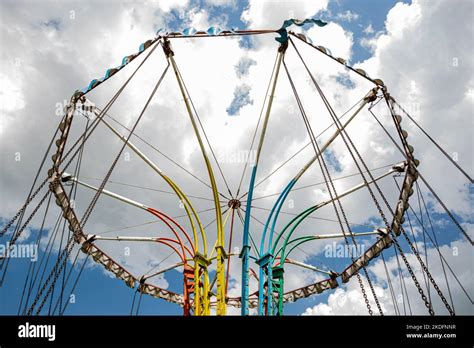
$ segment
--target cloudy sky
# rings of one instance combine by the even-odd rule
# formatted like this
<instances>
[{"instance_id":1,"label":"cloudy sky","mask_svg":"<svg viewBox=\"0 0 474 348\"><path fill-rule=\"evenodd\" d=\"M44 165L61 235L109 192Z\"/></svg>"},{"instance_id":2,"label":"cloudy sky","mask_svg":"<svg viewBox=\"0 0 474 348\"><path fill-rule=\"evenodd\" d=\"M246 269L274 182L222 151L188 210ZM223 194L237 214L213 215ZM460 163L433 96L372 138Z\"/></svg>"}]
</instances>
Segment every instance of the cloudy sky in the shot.
<instances>
[{"instance_id":1,"label":"cloudy sky","mask_svg":"<svg viewBox=\"0 0 474 348\"><path fill-rule=\"evenodd\" d=\"M316 44L329 48L334 56L346 59L351 66L364 69L371 77L382 79L390 92L468 174L474 173L472 132L474 103L472 0L401 1L295 0L291 1L179 0L113 2L114 1L0 1L0 82L0 190L1 194L0 219L6 222L23 203L46 148L62 116L63 107L74 91L86 87L92 79L102 77L107 69L119 65L123 57L136 52L141 43L156 36L156 30L177 31L190 27L205 31L210 26L244 29L278 29L287 18L320 18L330 23L322 28L309 25L292 30L302 32ZM175 59L223 173L212 162L225 211L229 198L247 193L250 170L244 166L264 101L278 46L274 34L251 37L172 40ZM207 230L207 247L211 250L216 238L212 198L206 169L174 74L169 70L130 139L189 196ZM253 239L259 244L264 223L280 192L314 154L287 77L281 70L259 167L251 228ZM473 313L472 247L422 184L411 199L410 224L406 225L445 296L449 296L458 313ZM419 170L472 237L472 186L406 117L402 123L421 163ZM187 231L189 227L182 205L164 181L128 148L124 150L105 188L175 216ZM74 293L77 301L68 307L69 314L129 314L134 292L89 261ZM294 41L338 116L350 109L374 86L302 42ZM85 227L87 233L109 236L171 236L170 232L150 214L102 195ZM393 249L383 252L395 297L393 302L385 268L380 257L372 262L368 270L385 313L427 313L406 269L400 271ZM109 121L124 135L129 134L123 126L132 127L167 64L162 51L158 46L109 111ZM370 169L378 176L404 159L366 108L348 127L348 133ZM123 243L99 241L99 245L137 277L173 265L180 260L165 247L150 243ZM285 306L288 314L368 314L356 279L334 290ZM102 123L86 143L79 178L98 187L123 144ZM332 121L294 49L290 47L284 57L315 134L321 133ZM294 215L329 197L317 162L302 177L283 205L276 229L280 230ZM367 190L362 190L341 200L353 231L366 232L384 226ZM325 154L333 178L346 177L334 182L338 193L362 182L356 167L342 140L337 139ZM328 270L342 271L351 259L347 257L332 257L324 251L335 247L332 240L304 244L291 254L291 258ZM0 314L17 313L20 298L14 292L23 287L28 265L27 260L12 260L1 291ZM341 232L333 209L329 204L300 225L294 237ZM143 54L87 96L102 109L145 58ZM61 227L56 234L54 226L59 213L53 203L40 241L40 257L51 252L52 263L61 244ZM321 274L288 264L285 275L285 290L291 290L323 279ZM143 295L140 314L180 314L179 307ZM437 313L447 313L432 287L427 286L417 260L406 244L402 244L424 290L430 293ZM180 268L149 280L159 286L181 293ZM231 259L229 295L240 296L240 258ZM397 183L403 179L388 177L379 184L393 208L398 197ZM93 196L93 191L79 186L75 206L79 216L83 215ZM33 243L38 239L42 210L21 238L21 243ZM372 110L395 137L396 133L383 101ZM76 114L69 140L69 147L86 127L86 116ZM231 250L238 252L242 242L242 225L236 215ZM331 127L318 138L322 145L335 130ZM368 248L377 237L360 238L360 244ZM424 197L433 227L428 222L424 204L416 197ZM226 246L230 245L230 221L226 226ZM12 236L7 234L0 240L4 245ZM431 239L439 241L439 253ZM295 152L299 154L280 168ZM51 163L48 158L42 178ZM252 279L251 293L258 284ZM440 253L447 262L440 263Z\"/></svg>"}]
</instances>

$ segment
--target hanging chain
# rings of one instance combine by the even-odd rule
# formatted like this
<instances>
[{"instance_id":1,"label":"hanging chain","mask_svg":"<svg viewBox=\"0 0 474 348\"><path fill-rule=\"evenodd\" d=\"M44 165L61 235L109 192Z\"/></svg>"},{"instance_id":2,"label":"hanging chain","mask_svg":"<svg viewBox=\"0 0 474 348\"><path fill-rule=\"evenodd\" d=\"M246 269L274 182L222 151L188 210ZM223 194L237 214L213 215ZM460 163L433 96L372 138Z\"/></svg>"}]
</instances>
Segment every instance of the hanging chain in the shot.
<instances>
[{"instance_id":1,"label":"hanging chain","mask_svg":"<svg viewBox=\"0 0 474 348\"><path fill-rule=\"evenodd\" d=\"M383 211L380 206L376 197L363 174L361 169L353 154L348 145L347 140L349 141L362 164L363 164L366 170L381 196L389 209L391 208L384 195L375 181L365 162L357 149L354 145L352 139L348 135L344 128L340 134L353 158L356 165L357 166L374 202L384 222L388 232L393 235L393 232ZM422 296L422 298L431 315L435 315L431 304L426 297L412 269L403 253L403 252L395 236L392 239L403 257L403 259L418 290ZM408 170L413 166L413 159L409 164L410 166ZM336 124L339 128L338 120L335 120ZM383 90L384 94L386 92Z\"/></svg>"},{"instance_id":2,"label":"hanging chain","mask_svg":"<svg viewBox=\"0 0 474 348\"><path fill-rule=\"evenodd\" d=\"M379 301L372 283L365 265L362 266L362 267L366 276L369 286L374 297L375 302L381 316L383 316L383 312ZM337 199L339 205L341 209L341 212L348 228L353 242L357 248L357 243L355 238L350 228L344 209L342 209L342 205L339 199ZM365 295L365 289L362 288L362 280L360 276L359 271L357 274L358 280L361 285L361 289L363 289L364 298L366 303L369 309L369 303L366 293ZM328 175L331 185L336 196L337 195L333 181L330 175L325 162L324 159L322 159ZM346 234L344 232L344 237L348 246L350 244L347 240ZM346 145L350 152L349 147L346 142ZM365 184L368 185L368 184L365 180ZM368 312L371 313L371 308ZM355 261L353 257L353 264ZM343 135L341 132L341 138ZM338 128L340 127L336 124Z\"/></svg>"},{"instance_id":3,"label":"hanging chain","mask_svg":"<svg viewBox=\"0 0 474 348\"><path fill-rule=\"evenodd\" d=\"M10 228L13 224L24 211L31 202L37 195L49 180L48 176L40 185L34 193L26 200L24 204L12 219L7 223L0 233L0 237L2 237ZM45 197L44 199L43 197L41 204L44 202ZM39 207L39 206L35 209L35 213ZM32 216L31 215L28 221L31 220ZM22 229L24 229L25 225L24 224Z\"/></svg>"},{"instance_id":4,"label":"hanging chain","mask_svg":"<svg viewBox=\"0 0 474 348\"><path fill-rule=\"evenodd\" d=\"M401 255L414 283L418 290L431 316L435 314L433 310L432 305L427 298L416 277L409 263L404 254L402 249L397 240L392 229L389 224L387 219L373 191L369 185L365 176L361 171L361 175L365 184L366 185L379 213L383 220L388 232L392 234L393 238L390 239L395 243L397 248ZM361 155L358 150L355 146L351 138L348 135L347 138L362 164L366 170L382 198L389 209L390 209L390 206L379 186L375 181L373 176ZM354 157L354 160L360 172L361 169ZM340 133L344 141L347 144L344 134ZM343 133L347 134L345 130L343 130Z\"/></svg>"},{"instance_id":5,"label":"hanging chain","mask_svg":"<svg viewBox=\"0 0 474 348\"><path fill-rule=\"evenodd\" d=\"M65 248L59 256L58 260L50 273L43 286L36 296L28 311L27 315L31 315L43 292L44 292L50 281L52 276L54 275L53 280L41 302L37 310L36 309L36 314L40 313L50 294L53 289L56 282L65 266L74 246L74 237L77 235L75 231L74 233L70 238ZM61 262L61 266L59 267L60 262Z\"/></svg>"},{"instance_id":6,"label":"hanging chain","mask_svg":"<svg viewBox=\"0 0 474 348\"><path fill-rule=\"evenodd\" d=\"M432 284L450 314L454 317L455 313L449 304L447 300L434 279L420 256L419 252L416 249L403 228L400 224L400 230L404 236L410 247L413 252L417 258L423 270ZM392 99L386 90L383 90L383 92L393 118L395 119L395 111L392 103ZM409 171L410 169L417 173L418 173L415 165L413 156L410 151L407 151L409 162ZM398 122L395 122L398 133L405 147L408 148L408 144L405 138L402 133L402 130ZM385 197L383 197L385 204L389 205ZM377 189L380 191L377 185Z\"/></svg>"},{"instance_id":7,"label":"hanging chain","mask_svg":"<svg viewBox=\"0 0 474 348\"><path fill-rule=\"evenodd\" d=\"M32 219L39 209L43 204L51 193L49 190L41 199L37 206L34 209L28 218L18 231L15 234L10 242L10 245L14 244L16 241L20 236L23 231L28 225Z\"/></svg>"},{"instance_id":8,"label":"hanging chain","mask_svg":"<svg viewBox=\"0 0 474 348\"><path fill-rule=\"evenodd\" d=\"M354 245L357 247L357 243L353 235L344 210L340 201L337 197L337 192L336 190L325 160L319 155L317 159L333 205L346 244L349 248L350 244L343 226L335 201L337 201L347 227L350 234L351 234ZM312 144L316 154L321 153L321 151L312 131L312 129L303 107L300 99L286 65L284 61L283 63L289 80L296 99ZM360 274L358 271L356 275L365 302L369 313L369 315L374 315ZM363 268L381 316L383 312L373 287L368 273L364 265ZM355 258L350 251L351 262L355 264ZM319 86L313 78L316 87L319 88ZM328 180L331 185L329 187ZM324 102L324 96L322 96ZM333 190L335 197L333 196Z\"/></svg>"}]
</instances>

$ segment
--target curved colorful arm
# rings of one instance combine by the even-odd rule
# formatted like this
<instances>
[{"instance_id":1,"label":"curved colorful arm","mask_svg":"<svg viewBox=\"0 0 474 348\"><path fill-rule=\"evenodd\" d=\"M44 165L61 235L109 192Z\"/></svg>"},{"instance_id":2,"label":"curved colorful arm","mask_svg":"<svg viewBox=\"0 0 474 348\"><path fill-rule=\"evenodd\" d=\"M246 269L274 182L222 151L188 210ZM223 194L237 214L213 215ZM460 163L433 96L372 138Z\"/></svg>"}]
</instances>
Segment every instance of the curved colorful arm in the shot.
<instances>
[{"instance_id":1,"label":"curved colorful arm","mask_svg":"<svg viewBox=\"0 0 474 348\"><path fill-rule=\"evenodd\" d=\"M315 211L334 201L344 197L358 190L367 186L364 182L347 190L330 200L324 201L317 204L305 210L293 218L283 229L279 234L271 250L273 253L282 237L291 225L292 226L291 230L285 238L283 245L281 249L283 254L290 238L299 224L311 214ZM388 176L396 172L403 172L405 169L405 163L401 163L394 166L389 170L385 173L375 178L366 184L371 184Z\"/></svg>"},{"instance_id":2,"label":"curved colorful arm","mask_svg":"<svg viewBox=\"0 0 474 348\"><path fill-rule=\"evenodd\" d=\"M250 250L249 235L249 231L251 215L251 204L257 169L257 162L253 167L250 181L244 221L243 242L242 249L240 257L242 258L242 285L241 294L242 302L241 315L245 316L249 314L248 302L249 294L249 256Z\"/></svg>"},{"instance_id":3,"label":"curved colorful arm","mask_svg":"<svg viewBox=\"0 0 474 348\"><path fill-rule=\"evenodd\" d=\"M290 242L290 239L296 229L301 223L303 221L316 210L334 201L350 194L362 188L367 186L364 182L352 188L347 190L331 200L328 200L317 204L305 210L293 218L283 229L279 234L271 250L272 254L273 254L280 240L291 225L290 231L285 238L282 246L278 251L279 257L286 259L291 252L298 246L311 240L320 239L318 236L312 236L296 238ZM395 172L402 172L405 167L405 163L401 163L396 165L391 169L368 183L369 184L373 183ZM277 313L281 314L283 303L279 301L283 294L283 265L281 265L281 276L278 280L279 284L278 289L279 295ZM291 246L290 250L286 252L287 245L294 243L296 241L297 243ZM271 278L269 278L268 283L270 283Z\"/></svg>"},{"instance_id":4,"label":"curved colorful arm","mask_svg":"<svg viewBox=\"0 0 474 348\"><path fill-rule=\"evenodd\" d=\"M188 264L185 253L181 254L177 248L171 243L182 244L178 241L170 238L139 237L132 237L128 236L122 237L119 236L115 237L105 237L94 235L89 235L87 239L91 241L94 240L123 241L136 241L154 242L165 245L170 248L180 257L181 261L178 265L184 265L183 274L183 312L184 316L188 316L192 313L190 312L191 308L190 293L189 289L192 287L192 279L188 278L186 270L189 269L193 269ZM140 284L143 284L148 277L144 276L140 278ZM177 266L173 266L174 269Z\"/></svg>"},{"instance_id":5,"label":"curved colorful arm","mask_svg":"<svg viewBox=\"0 0 474 348\"><path fill-rule=\"evenodd\" d=\"M178 239L180 245L181 245L182 249L186 250L191 257L195 256L194 255L194 252L190 252L192 251L186 246L184 244L179 236L176 231L166 219L166 215L161 213L161 212L153 208L148 208L147 211L151 213L153 215L157 217L166 224L169 229L173 232ZM172 219L169 219L173 222L180 227L176 222ZM186 234L189 243L191 241L188 235ZM191 246L193 245L192 243Z\"/></svg>"},{"instance_id":6,"label":"curved colorful arm","mask_svg":"<svg viewBox=\"0 0 474 348\"><path fill-rule=\"evenodd\" d=\"M302 240L310 240L314 239L314 236L302 236L304 237L299 237L292 240L288 242L288 244L292 244ZM275 256L275 260L279 258L283 258L282 250L284 245L282 245L275 254L273 251L273 253ZM293 248L285 255L285 259L287 255L290 254L293 249Z\"/></svg>"},{"instance_id":7,"label":"curved colorful arm","mask_svg":"<svg viewBox=\"0 0 474 348\"><path fill-rule=\"evenodd\" d=\"M94 112L105 125L120 139L141 158L157 173L161 176L172 189L183 203L184 207L192 228L195 244L195 263L199 264L199 267L195 267L195 279L198 280L202 274L203 278L203 283L202 290L199 281L195 281L195 298L194 305L196 314L210 315L210 309L207 293L208 293L209 280L207 268L209 264L207 260L207 242L205 233L198 215L188 198L174 182L154 163L144 154L129 140L118 132L111 124L107 122L96 108L94 108ZM196 220L203 242L203 254L199 254L198 238L194 219ZM202 272L198 271L200 267L203 271Z\"/></svg>"},{"instance_id":8,"label":"curved colorful arm","mask_svg":"<svg viewBox=\"0 0 474 348\"><path fill-rule=\"evenodd\" d=\"M284 255L285 259L287 259L294 249L305 243L310 241L317 240L336 238L343 238L345 234L326 234L324 235L318 235L299 237L294 239L290 241L285 245L281 247L275 255L281 255L275 257L275 260L284 256L282 252L284 246L290 246L290 248ZM370 232L351 233L355 237L375 235L384 236L386 235L383 229L374 230Z\"/></svg>"},{"instance_id":9,"label":"curved colorful arm","mask_svg":"<svg viewBox=\"0 0 474 348\"><path fill-rule=\"evenodd\" d=\"M139 156L156 172L162 177L173 190L176 194L182 201L190 222L193 232L194 240L195 252L199 252L199 243L196 228L196 224L194 220L195 218L203 241L203 249L204 255L207 255L207 247L206 236L201 223L199 217L194 208L187 197L175 183L158 167L145 155L129 140L126 145L130 148ZM118 137L123 141L126 141L126 138L122 135L108 122L102 118L101 121Z\"/></svg>"},{"instance_id":10,"label":"curved colorful arm","mask_svg":"<svg viewBox=\"0 0 474 348\"><path fill-rule=\"evenodd\" d=\"M149 207L144 204L135 201L128 198L107 190L103 189L102 192L105 195L141 209L144 210L158 218L172 231L181 247L183 254L188 251L192 257L193 254L184 244L180 236L174 228L168 221L169 220L177 226L179 227L186 237L189 243L193 246L192 242L188 235L177 222L165 214L153 208ZM90 189L96 191L100 190L98 188L83 182L79 180L71 175L67 173L62 173L62 182L74 182L82 186Z\"/></svg>"},{"instance_id":11,"label":"curved colorful arm","mask_svg":"<svg viewBox=\"0 0 474 348\"><path fill-rule=\"evenodd\" d=\"M357 109L353 114L340 129L333 133L329 140L322 146L319 153L315 154L289 183L286 187L281 193L274 205L267 219L264 229L260 246L261 250L260 251L262 255L265 251L264 250L264 243L270 222L272 223L269 235L268 251L270 251L272 238L279 213L284 202L292 188L301 177L306 171L322 154L355 117L363 108L368 102L368 98L364 98ZM372 90L369 94L370 95L374 94Z\"/></svg>"},{"instance_id":12,"label":"curved colorful arm","mask_svg":"<svg viewBox=\"0 0 474 348\"><path fill-rule=\"evenodd\" d=\"M369 101L368 96L372 96L375 91L371 90L361 103L357 109L341 128L337 130L321 148L319 153L315 154L289 183L280 195L272 208L265 224L260 247L260 254L263 255L259 262L260 268L259 301L259 314L263 316L264 306L264 297L272 295L272 259L273 257L271 253L272 240L276 224L281 208L291 189L306 171L322 154L363 108ZM267 231L271 221L267 251L266 254L264 248ZM267 289L266 294L264 293L265 287L265 283L267 283ZM271 301L267 301L269 304Z\"/></svg>"},{"instance_id":13,"label":"curved colorful arm","mask_svg":"<svg viewBox=\"0 0 474 348\"><path fill-rule=\"evenodd\" d=\"M186 238L188 243L190 244L192 248L192 253L188 248L186 245L185 247L189 252L192 258L193 255L194 257L195 252L195 248L194 244L189 235L178 222L166 214L153 208L148 208L149 212L156 213L162 216L179 228L181 232L185 235Z\"/></svg>"},{"instance_id":14,"label":"curved colorful arm","mask_svg":"<svg viewBox=\"0 0 474 348\"><path fill-rule=\"evenodd\" d=\"M197 139L207 168L212 190L215 209L217 230L217 289L217 300L218 304L217 311L218 315L226 315L226 307L225 275L225 269L224 261L226 257L224 246L224 232L222 220L222 216L220 204L219 195L215 178L210 161L209 159L201 136L189 102L190 98L188 94L182 78L180 74L174 58L174 53L171 48L169 40L165 39L163 43L163 47L167 60L174 70L181 93L184 99L185 105L189 116ZM208 306L207 293L205 294L206 308Z\"/></svg>"},{"instance_id":15,"label":"curved colorful arm","mask_svg":"<svg viewBox=\"0 0 474 348\"><path fill-rule=\"evenodd\" d=\"M249 236L249 232L251 216L251 206L257 170L259 159L267 127L275 91L279 72L282 60L286 51L287 45L283 45L279 47L276 67L274 73L271 90L261 133L255 161L254 165L253 165L249 187L245 213L242 251L240 256L242 259L242 304L241 313L244 317L249 314L248 300L249 296L249 255L250 249Z\"/></svg>"}]
</instances>

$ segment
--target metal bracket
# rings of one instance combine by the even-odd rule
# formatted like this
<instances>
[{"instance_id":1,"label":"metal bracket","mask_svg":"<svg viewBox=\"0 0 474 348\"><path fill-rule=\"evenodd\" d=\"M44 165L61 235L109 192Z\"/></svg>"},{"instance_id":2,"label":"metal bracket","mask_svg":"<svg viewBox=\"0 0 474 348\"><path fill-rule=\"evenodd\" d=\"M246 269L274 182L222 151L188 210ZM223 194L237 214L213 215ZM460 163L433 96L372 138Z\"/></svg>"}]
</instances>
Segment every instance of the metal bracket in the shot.
<instances>
[{"instance_id":1,"label":"metal bracket","mask_svg":"<svg viewBox=\"0 0 474 348\"><path fill-rule=\"evenodd\" d=\"M220 245L215 247L216 251L220 250L222 254L224 259L227 259L229 257L223 246Z\"/></svg>"},{"instance_id":2,"label":"metal bracket","mask_svg":"<svg viewBox=\"0 0 474 348\"><path fill-rule=\"evenodd\" d=\"M255 262L261 267L264 267L268 265L273 257L274 256L270 253L266 253L259 259Z\"/></svg>"},{"instance_id":3,"label":"metal bracket","mask_svg":"<svg viewBox=\"0 0 474 348\"><path fill-rule=\"evenodd\" d=\"M167 58L171 57L169 56L174 56L174 52L171 48L170 41L166 38L165 37L162 44L163 50Z\"/></svg>"},{"instance_id":4,"label":"metal bracket","mask_svg":"<svg viewBox=\"0 0 474 348\"><path fill-rule=\"evenodd\" d=\"M210 261L202 254L198 252L196 252L196 253L193 259L194 259L195 262L202 267L206 268L208 266L211 264L211 261Z\"/></svg>"}]
</instances>

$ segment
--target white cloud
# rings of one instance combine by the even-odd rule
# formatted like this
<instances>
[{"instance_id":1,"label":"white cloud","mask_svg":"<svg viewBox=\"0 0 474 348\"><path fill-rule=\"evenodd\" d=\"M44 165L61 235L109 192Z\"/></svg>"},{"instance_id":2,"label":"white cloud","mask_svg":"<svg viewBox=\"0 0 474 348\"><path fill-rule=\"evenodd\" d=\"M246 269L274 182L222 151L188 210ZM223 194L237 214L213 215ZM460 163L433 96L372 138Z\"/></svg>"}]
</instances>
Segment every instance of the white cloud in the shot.
<instances>
[{"instance_id":1,"label":"white cloud","mask_svg":"<svg viewBox=\"0 0 474 348\"><path fill-rule=\"evenodd\" d=\"M24 108L25 104L24 97L21 86L22 81L17 79L14 80L3 74L1 74L0 79L1 92L0 93L0 113L6 116L7 114L10 115Z\"/></svg>"},{"instance_id":2,"label":"white cloud","mask_svg":"<svg viewBox=\"0 0 474 348\"><path fill-rule=\"evenodd\" d=\"M374 30L371 23L362 31L366 34L373 34L374 32Z\"/></svg>"},{"instance_id":3,"label":"white cloud","mask_svg":"<svg viewBox=\"0 0 474 348\"><path fill-rule=\"evenodd\" d=\"M416 1L412 4L405 4L400 2L395 5L389 12L387 16L387 20L385 24L386 29L390 34L394 38L401 38L405 34L412 30L419 22L421 18L421 9L424 4Z\"/></svg>"},{"instance_id":4,"label":"white cloud","mask_svg":"<svg viewBox=\"0 0 474 348\"><path fill-rule=\"evenodd\" d=\"M360 289L352 289L346 291L338 287L333 293L329 295L328 304L324 303L320 303L312 308L307 308L303 314L304 315L363 315L369 313ZM373 310L377 308L369 290L366 281L365 283L372 309ZM379 299L385 298L385 294L380 287L376 287L375 291Z\"/></svg>"},{"instance_id":5,"label":"white cloud","mask_svg":"<svg viewBox=\"0 0 474 348\"><path fill-rule=\"evenodd\" d=\"M358 20L359 16L358 14L349 10L344 11L346 12L338 13L336 17L336 18L345 21L350 22Z\"/></svg>"},{"instance_id":6,"label":"white cloud","mask_svg":"<svg viewBox=\"0 0 474 348\"><path fill-rule=\"evenodd\" d=\"M187 6L189 2L189 0L158 0L156 1L152 1L151 0L150 5L157 7L159 7L162 11L167 12L171 11L174 8L183 8Z\"/></svg>"},{"instance_id":7,"label":"white cloud","mask_svg":"<svg viewBox=\"0 0 474 348\"><path fill-rule=\"evenodd\" d=\"M377 47L378 37L376 34L374 37L364 37L359 40L361 46L366 48L372 53L374 52Z\"/></svg>"},{"instance_id":8,"label":"white cloud","mask_svg":"<svg viewBox=\"0 0 474 348\"><path fill-rule=\"evenodd\" d=\"M351 32L344 30L344 28L338 24L332 22L323 27L314 26L307 31L307 36L318 44L330 49L332 54L337 57L342 57L348 61L351 57L353 41L353 36ZM327 63L334 68L340 68L328 60Z\"/></svg>"},{"instance_id":9,"label":"white cloud","mask_svg":"<svg viewBox=\"0 0 474 348\"><path fill-rule=\"evenodd\" d=\"M413 111L414 117L448 153L457 154L459 163L467 172L473 172L474 164L473 159L468 152L471 145L467 131L473 123L463 115L473 109L472 101L464 95L472 84L473 63L465 46L473 37L472 27L460 25L458 19L472 9L472 4L460 0L455 7L448 1L438 1L434 7L422 1L415 1L410 5L399 3L388 12L386 24L387 33L376 37L371 44L375 49L374 56L360 65L364 69L372 76L378 76L382 78L396 99ZM465 180L432 144L407 120L403 125L411 135L410 140L415 149L415 155L422 154L423 160L420 169L430 183L448 206L464 217L469 216L472 210ZM442 172L450 176L450 185L444 185L444 176L436 174ZM446 22L445 11L451 11L450 21ZM453 41L452 37L463 37L466 41ZM456 66L455 62L465 62ZM457 136L453 138L452 133L456 132ZM438 205L438 211L442 211Z\"/></svg>"},{"instance_id":10,"label":"white cloud","mask_svg":"<svg viewBox=\"0 0 474 348\"><path fill-rule=\"evenodd\" d=\"M304 19L308 18L327 8L328 0L266 0L262 1L256 0L250 0L248 8L242 13L241 19L248 23L249 27L256 29L275 29L281 27L283 21L291 18Z\"/></svg>"},{"instance_id":11,"label":"white cloud","mask_svg":"<svg viewBox=\"0 0 474 348\"><path fill-rule=\"evenodd\" d=\"M220 7L234 7L236 4L236 0L205 0L206 5Z\"/></svg>"}]
</instances>

